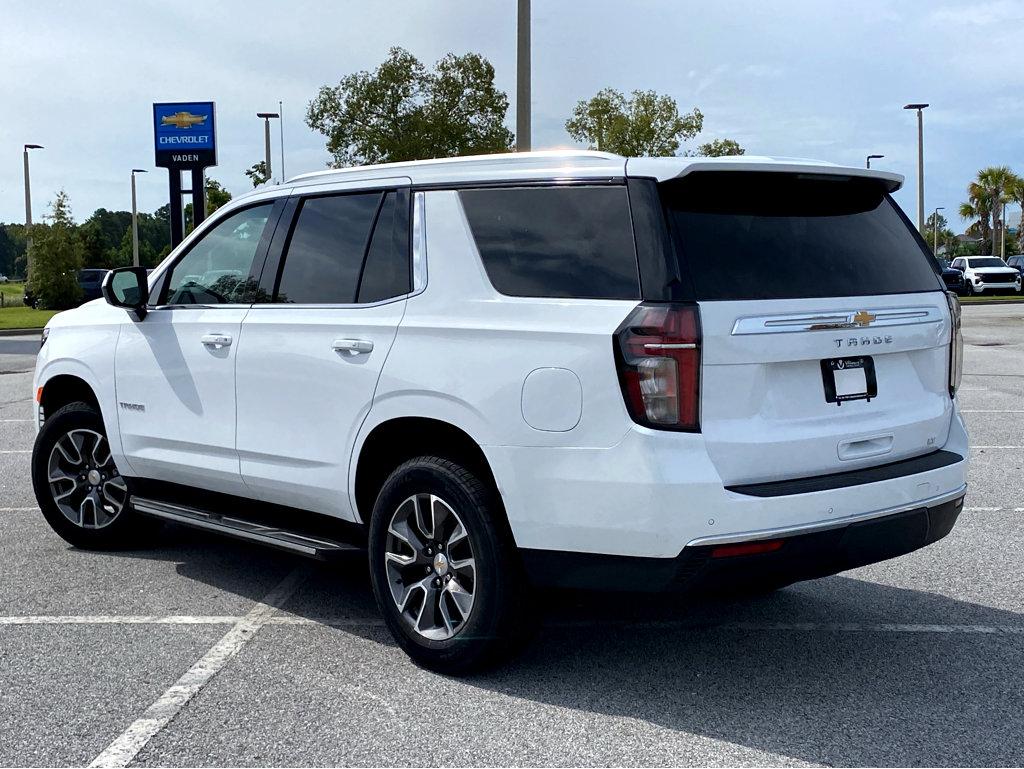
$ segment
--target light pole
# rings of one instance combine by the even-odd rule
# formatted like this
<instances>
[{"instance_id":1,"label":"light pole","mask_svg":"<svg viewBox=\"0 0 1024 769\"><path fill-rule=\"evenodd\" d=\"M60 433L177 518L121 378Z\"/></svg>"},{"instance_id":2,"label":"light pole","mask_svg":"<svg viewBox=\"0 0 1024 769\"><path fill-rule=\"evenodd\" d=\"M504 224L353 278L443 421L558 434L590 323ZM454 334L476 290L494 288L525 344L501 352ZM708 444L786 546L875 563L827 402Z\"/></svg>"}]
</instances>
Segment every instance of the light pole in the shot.
<instances>
[{"instance_id":1,"label":"light pole","mask_svg":"<svg viewBox=\"0 0 1024 769\"><path fill-rule=\"evenodd\" d=\"M140 266L139 251L138 226L136 186L136 173L147 173L146 169L132 169L131 174L132 221L133 266L137 267Z\"/></svg>"},{"instance_id":2,"label":"light pole","mask_svg":"<svg viewBox=\"0 0 1024 769\"><path fill-rule=\"evenodd\" d=\"M935 207L933 218L934 242L934 248L933 250L936 256L938 255L938 236L939 226L938 221L939 215L938 211L944 210L944 207Z\"/></svg>"},{"instance_id":3,"label":"light pole","mask_svg":"<svg viewBox=\"0 0 1024 769\"><path fill-rule=\"evenodd\" d=\"M1005 260L1006 236L1007 223L1006 225L1006 208L1007 204L1004 200L1002 204L1002 215L1000 224L1002 239L1001 237L1000 256ZM1022 215L1022 223L1024 223L1024 215Z\"/></svg>"},{"instance_id":4,"label":"light pole","mask_svg":"<svg viewBox=\"0 0 1024 769\"><path fill-rule=\"evenodd\" d=\"M283 102L279 99L279 111L278 111L280 118L279 129L280 151L281 166L282 184L286 178L285 174L284 151L283 122Z\"/></svg>"},{"instance_id":5,"label":"light pole","mask_svg":"<svg viewBox=\"0 0 1024 769\"><path fill-rule=\"evenodd\" d=\"M516 101L516 149L520 152L530 151L531 147L531 23L530 0L518 0L517 27L517 78Z\"/></svg>"},{"instance_id":6,"label":"light pole","mask_svg":"<svg viewBox=\"0 0 1024 769\"><path fill-rule=\"evenodd\" d=\"M866 156L866 168L869 169L871 168L871 159L881 159L885 157L884 155L880 154L871 154Z\"/></svg>"},{"instance_id":7,"label":"light pole","mask_svg":"<svg viewBox=\"0 0 1024 769\"><path fill-rule=\"evenodd\" d=\"M924 231L924 164L923 141L923 110L930 105L926 103L913 103L905 105L904 110L916 110L917 114L918 128L918 219L919 231Z\"/></svg>"},{"instance_id":8,"label":"light pole","mask_svg":"<svg viewBox=\"0 0 1024 769\"><path fill-rule=\"evenodd\" d=\"M271 148L270 119L276 119L280 118L280 113L260 112L256 117L264 119L265 125L265 158L267 182L270 182L272 177L271 162Z\"/></svg>"},{"instance_id":9,"label":"light pole","mask_svg":"<svg viewBox=\"0 0 1024 769\"><path fill-rule=\"evenodd\" d=\"M33 144L24 144L23 149L24 183L25 193L26 229L26 278L30 272L30 264L32 240L31 232L32 224L30 180L29 151L35 149L42 149L43 145Z\"/></svg>"}]
</instances>

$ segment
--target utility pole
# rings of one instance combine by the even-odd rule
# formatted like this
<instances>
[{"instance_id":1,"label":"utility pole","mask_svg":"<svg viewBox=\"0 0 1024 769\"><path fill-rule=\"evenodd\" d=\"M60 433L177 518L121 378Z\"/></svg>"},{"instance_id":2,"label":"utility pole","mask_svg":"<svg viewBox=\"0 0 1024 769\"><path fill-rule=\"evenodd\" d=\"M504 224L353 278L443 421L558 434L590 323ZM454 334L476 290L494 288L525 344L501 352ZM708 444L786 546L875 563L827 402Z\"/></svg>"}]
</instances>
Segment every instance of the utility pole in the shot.
<instances>
[{"instance_id":1,"label":"utility pole","mask_svg":"<svg viewBox=\"0 0 1024 769\"><path fill-rule=\"evenodd\" d=\"M26 219L26 279L30 271L30 266L32 239L31 231L32 227L31 197L30 184L29 150L36 149L42 149L43 145L33 144L24 144L23 150L24 184Z\"/></svg>"},{"instance_id":2,"label":"utility pole","mask_svg":"<svg viewBox=\"0 0 1024 769\"><path fill-rule=\"evenodd\" d=\"M270 183L272 179L271 158L271 148L270 119L280 119L280 113L260 112L257 117L264 119L265 127L265 158L267 183Z\"/></svg>"},{"instance_id":3,"label":"utility pole","mask_svg":"<svg viewBox=\"0 0 1024 769\"><path fill-rule=\"evenodd\" d=\"M132 223L133 266L137 267L140 266L139 249L138 224L136 186L136 173L146 173L146 169L132 169L131 174Z\"/></svg>"},{"instance_id":4,"label":"utility pole","mask_svg":"<svg viewBox=\"0 0 1024 769\"><path fill-rule=\"evenodd\" d=\"M1002 215L1000 224L1001 232L1001 236L1000 256L1005 262L1006 238L1006 232L1007 228L1006 221L1006 208L1007 204L1004 200L1002 204ZM1022 214L1022 224L1024 224L1024 214Z\"/></svg>"},{"instance_id":5,"label":"utility pole","mask_svg":"<svg viewBox=\"0 0 1024 769\"><path fill-rule=\"evenodd\" d=\"M517 31L517 79L516 102L516 149L520 152L530 151L531 147L531 59L530 0L518 0Z\"/></svg>"},{"instance_id":6,"label":"utility pole","mask_svg":"<svg viewBox=\"0 0 1024 769\"><path fill-rule=\"evenodd\" d=\"M278 113L280 117L279 128L280 149L281 169L281 181L284 182L286 178L285 174L284 151L283 124L283 102L279 99L279 109Z\"/></svg>"},{"instance_id":7,"label":"utility pole","mask_svg":"<svg viewBox=\"0 0 1024 769\"><path fill-rule=\"evenodd\" d=\"M916 110L917 114L918 130L918 221L919 231L924 232L924 164L923 141L923 109L930 105L926 103L913 103L905 105L904 110Z\"/></svg>"}]
</instances>

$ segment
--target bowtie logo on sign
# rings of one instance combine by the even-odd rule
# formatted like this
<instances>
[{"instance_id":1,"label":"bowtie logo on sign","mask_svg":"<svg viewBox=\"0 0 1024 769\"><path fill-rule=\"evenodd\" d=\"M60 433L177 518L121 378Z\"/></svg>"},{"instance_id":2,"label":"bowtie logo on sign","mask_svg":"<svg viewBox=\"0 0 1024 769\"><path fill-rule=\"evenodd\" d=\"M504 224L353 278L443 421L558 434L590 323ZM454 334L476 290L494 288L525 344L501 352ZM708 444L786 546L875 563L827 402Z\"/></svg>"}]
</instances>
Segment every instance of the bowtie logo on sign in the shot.
<instances>
[{"instance_id":1,"label":"bowtie logo on sign","mask_svg":"<svg viewBox=\"0 0 1024 769\"><path fill-rule=\"evenodd\" d=\"M161 121L163 125L172 125L180 129L188 129L195 125L201 125L205 123L209 115L196 115L186 111L181 111L174 114L161 117Z\"/></svg>"}]
</instances>

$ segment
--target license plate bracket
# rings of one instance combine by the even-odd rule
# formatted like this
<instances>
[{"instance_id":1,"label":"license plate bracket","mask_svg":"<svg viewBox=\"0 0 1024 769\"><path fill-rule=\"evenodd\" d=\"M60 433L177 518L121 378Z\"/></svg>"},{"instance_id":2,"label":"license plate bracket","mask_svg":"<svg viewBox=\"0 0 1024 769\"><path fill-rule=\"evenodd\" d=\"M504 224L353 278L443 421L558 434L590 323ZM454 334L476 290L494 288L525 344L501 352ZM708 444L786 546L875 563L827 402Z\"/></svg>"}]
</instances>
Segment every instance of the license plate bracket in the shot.
<instances>
[{"instance_id":1,"label":"license plate bracket","mask_svg":"<svg viewBox=\"0 0 1024 769\"><path fill-rule=\"evenodd\" d=\"M843 402L854 400L870 400L877 395L877 383L873 358L869 356L824 359L820 361L825 397L826 402L841 406Z\"/></svg>"}]
</instances>

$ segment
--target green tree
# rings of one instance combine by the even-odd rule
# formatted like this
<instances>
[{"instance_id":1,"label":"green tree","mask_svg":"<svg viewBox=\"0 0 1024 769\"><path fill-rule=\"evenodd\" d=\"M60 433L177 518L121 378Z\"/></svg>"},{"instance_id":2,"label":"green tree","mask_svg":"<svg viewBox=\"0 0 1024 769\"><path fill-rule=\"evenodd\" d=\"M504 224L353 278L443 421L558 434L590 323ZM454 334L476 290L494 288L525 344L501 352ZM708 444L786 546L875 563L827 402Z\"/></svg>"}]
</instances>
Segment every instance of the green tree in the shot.
<instances>
[{"instance_id":1,"label":"green tree","mask_svg":"<svg viewBox=\"0 0 1024 769\"><path fill-rule=\"evenodd\" d=\"M269 179L266 169L266 160L256 163L243 173L251 179L254 189L262 184L266 183Z\"/></svg>"},{"instance_id":2,"label":"green tree","mask_svg":"<svg viewBox=\"0 0 1024 769\"><path fill-rule=\"evenodd\" d=\"M24 275L24 269L26 245L24 234L24 226L17 224L0 224L0 273L10 278Z\"/></svg>"},{"instance_id":3,"label":"green tree","mask_svg":"<svg viewBox=\"0 0 1024 769\"><path fill-rule=\"evenodd\" d=\"M745 155L745 149L739 145L739 143L731 139L716 139L699 146L695 154L698 156L710 157L731 156Z\"/></svg>"},{"instance_id":4,"label":"green tree","mask_svg":"<svg viewBox=\"0 0 1024 769\"><path fill-rule=\"evenodd\" d=\"M122 265L118 260L118 251L126 231L130 238L131 216L130 211L110 211L104 208L98 208L79 228L85 250L83 260L86 267L111 268Z\"/></svg>"},{"instance_id":5,"label":"green tree","mask_svg":"<svg viewBox=\"0 0 1024 769\"><path fill-rule=\"evenodd\" d=\"M659 95L653 91L634 90L628 100L621 92L607 87L589 99L578 102L570 119L565 122L565 129L574 140L587 142L590 147L627 156L666 156L675 155L681 143L696 136L703 127L703 114L696 108L686 115L680 114L676 101L667 95Z\"/></svg>"},{"instance_id":6,"label":"green tree","mask_svg":"<svg viewBox=\"0 0 1024 769\"><path fill-rule=\"evenodd\" d=\"M978 172L975 180L971 182L968 188L968 201L960 205L960 215L966 219L978 219L981 224L981 231L983 239L991 244L991 253L995 255L999 254L999 250L1002 204L1011 200L1011 191L1015 188L1018 177L1006 166L984 168Z\"/></svg>"},{"instance_id":7,"label":"green tree","mask_svg":"<svg viewBox=\"0 0 1024 769\"><path fill-rule=\"evenodd\" d=\"M414 55L399 47L393 47L384 62L373 72L362 71L346 76L335 86L323 85L308 106L306 120L309 127L325 135L335 167L352 165L501 152L512 148L513 135L504 125L509 103L507 95L494 86L494 67L480 54L446 55L430 72Z\"/></svg>"},{"instance_id":8,"label":"green tree","mask_svg":"<svg viewBox=\"0 0 1024 769\"><path fill-rule=\"evenodd\" d=\"M966 229L969 235L973 229L983 242L990 242L991 236L991 217L992 211L991 202L984 188L976 182L971 182L968 186L968 200L960 204L958 211L961 218L965 220L976 220Z\"/></svg>"},{"instance_id":9,"label":"green tree","mask_svg":"<svg viewBox=\"0 0 1024 769\"><path fill-rule=\"evenodd\" d=\"M73 220L68 196L62 189L51 204L51 213L44 217L48 226L39 228L33 227L30 254L31 271L29 277L30 288L42 307L49 309L64 310L77 305L83 295L78 280L78 272L82 269L85 250L81 236Z\"/></svg>"}]
</instances>

